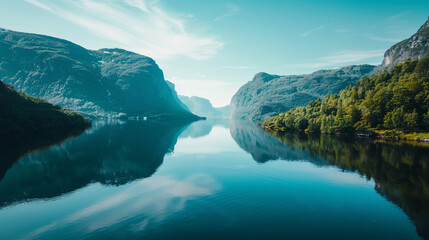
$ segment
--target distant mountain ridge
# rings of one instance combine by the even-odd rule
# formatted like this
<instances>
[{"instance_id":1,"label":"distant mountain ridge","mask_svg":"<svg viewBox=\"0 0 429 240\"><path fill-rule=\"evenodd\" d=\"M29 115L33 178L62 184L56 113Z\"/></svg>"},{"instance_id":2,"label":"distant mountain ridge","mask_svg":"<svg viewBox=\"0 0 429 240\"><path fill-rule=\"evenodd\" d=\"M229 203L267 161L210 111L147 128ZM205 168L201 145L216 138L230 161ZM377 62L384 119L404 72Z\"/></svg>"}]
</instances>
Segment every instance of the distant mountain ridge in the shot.
<instances>
[{"instance_id":1,"label":"distant mountain ridge","mask_svg":"<svg viewBox=\"0 0 429 240\"><path fill-rule=\"evenodd\" d=\"M416 33L409 38L402 41L396 44L389 49L385 52L384 59L381 65L376 68L373 73L378 73L384 70L390 70L396 65L408 59L415 60L420 59L429 55L429 18L419 29Z\"/></svg>"},{"instance_id":2,"label":"distant mountain ridge","mask_svg":"<svg viewBox=\"0 0 429 240\"><path fill-rule=\"evenodd\" d=\"M174 90L170 88L164 78L163 73L153 59L135 53L120 49L103 49L96 51L88 50L80 46L68 41L51 37L0 29L0 80L13 85L16 89L31 95L45 99L54 104L89 115L99 117L114 117L120 115L137 116L186 118L196 118L196 116L183 107Z\"/></svg>"},{"instance_id":3,"label":"distant mountain ridge","mask_svg":"<svg viewBox=\"0 0 429 240\"><path fill-rule=\"evenodd\" d=\"M325 97L325 95L338 92L347 86L356 82L363 76L373 71L376 66L368 65L353 65L338 69L330 70L320 70L310 74L281 76L264 73L260 73L256 74L253 80L242 86L233 97L230 105L231 117L237 119L250 119L256 121L264 120L295 107L308 104L312 100Z\"/></svg>"},{"instance_id":4,"label":"distant mountain ridge","mask_svg":"<svg viewBox=\"0 0 429 240\"><path fill-rule=\"evenodd\" d=\"M229 106L226 106L218 108L213 107L213 106L209 100L205 98L194 96L190 97L186 96L179 96L179 98L187 107L191 112L197 115L202 117L213 118L227 118L229 115Z\"/></svg>"},{"instance_id":5,"label":"distant mountain ridge","mask_svg":"<svg viewBox=\"0 0 429 240\"><path fill-rule=\"evenodd\" d=\"M376 130L390 132L391 137L402 132L407 133L423 133L429 131L429 88L428 84L429 74L429 57L418 60L408 60L395 66L391 71L384 71L378 74L373 74L369 77L365 76L352 86L347 87L336 94L327 95L322 101L319 99L312 101L305 107L297 107L263 122L262 126L278 131L300 131L335 134L353 133L357 131L372 131ZM425 139L424 134L420 136L413 134L408 139Z\"/></svg>"},{"instance_id":6,"label":"distant mountain ridge","mask_svg":"<svg viewBox=\"0 0 429 240\"><path fill-rule=\"evenodd\" d=\"M285 76L273 75L265 73L260 73L256 74L253 80L243 85L232 98L230 106L232 118L241 119L250 119L254 121L263 121L296 107L306 105L311 101L319 98L323 99L325 95L337 93L349 85L353 85L362 77L366 75L377 74L385 70L391 70L393 66L408 59L414 60L423 58L429 55L429 18L413 36L396 44L386 51L383 62L380 66L362 65L355 65L333 70L323 70L317 71L311 74Z\"/></svg>"}]
</instances>

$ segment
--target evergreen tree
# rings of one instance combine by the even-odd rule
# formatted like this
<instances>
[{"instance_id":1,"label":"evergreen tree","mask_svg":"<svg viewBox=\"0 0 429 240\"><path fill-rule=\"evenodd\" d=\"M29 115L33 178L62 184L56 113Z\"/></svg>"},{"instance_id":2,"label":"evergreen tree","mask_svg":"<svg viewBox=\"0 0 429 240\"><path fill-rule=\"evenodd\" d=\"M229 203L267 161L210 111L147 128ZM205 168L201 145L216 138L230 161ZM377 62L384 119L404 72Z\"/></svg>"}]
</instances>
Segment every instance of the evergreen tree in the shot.
<instances>
[{"instance_id":1,"label":"evergreen tree","mask_svg":"<svg viewBox=\"0 0 429 240\"><path fill-rule=\"evenodd\" d=\"M318 99L311 102L306 107L297 107L270 119L262 124L267 127L284 131L291 131L295 130L313 132L339 133L356 130L399 130L407 132L429 132L429 56L420 60L409 60L397 65L389 72L385 71L377 75L365 76L353 86L347 87L337 94L328 95L322 100Z\"/></svg>"}]
</instances>

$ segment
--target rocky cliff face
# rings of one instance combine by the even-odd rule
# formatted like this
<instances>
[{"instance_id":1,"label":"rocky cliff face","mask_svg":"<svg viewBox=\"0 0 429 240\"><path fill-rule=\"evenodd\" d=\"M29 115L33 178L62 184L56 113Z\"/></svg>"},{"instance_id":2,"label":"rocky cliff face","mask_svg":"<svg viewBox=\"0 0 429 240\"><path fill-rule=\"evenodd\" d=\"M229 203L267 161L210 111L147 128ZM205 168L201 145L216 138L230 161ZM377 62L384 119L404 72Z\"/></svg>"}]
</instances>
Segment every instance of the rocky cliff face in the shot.
<instances>
[{"instance_id":1,"label":"rocky cliff face","mask_svg":"<svg viewBox=\"0 0 429 240\"><path fill-rule=\"evenodd\" d=\"M318 98L322 98L326 95L338 92L347 86L356 82L364 75L370 73L376 67L369 65L352 65L340 69L330 70L323 70L317 71L311 74L282 76L263 73L256 74L253 80L243 85L233 97L230 106L231 117L237 119L250 119L256 121L262 121L286 111L294 107L307 105L310 101Z\"/></svg>"},{"instance_id":2,"label":"rocky cliff face","mask_svg":"<svg viewBox=\"0 0 429 240\"><path fill-rule=\"evenodd\" d=\"M153 59L131 52L120 49L103 49L96 51L89 50L67 41L46 36L16 32L0 28L0 80L12 85L17 89L34 96L42 98L60 106L94 116L113 117L123 113L129 116L168 117L195 118L195 116L182 106L175 93L168 85L164 78L163 73Z\"/></svg>"},{"instance_id":3,"label":"rocky cliff face","mask_svg":"<svg viewBox=\"0 0 429 240\"><path fill-rule=\"evenodd\" d=\"M382 64L374 70L374 73L378 73L384 70L389 70L393 68L393 66L406 60L410 58L411 60L420 59L429 55L429 20L423 24L417 32L411 37L396 44L386 51Z\"/></svg>"}]
</instances>

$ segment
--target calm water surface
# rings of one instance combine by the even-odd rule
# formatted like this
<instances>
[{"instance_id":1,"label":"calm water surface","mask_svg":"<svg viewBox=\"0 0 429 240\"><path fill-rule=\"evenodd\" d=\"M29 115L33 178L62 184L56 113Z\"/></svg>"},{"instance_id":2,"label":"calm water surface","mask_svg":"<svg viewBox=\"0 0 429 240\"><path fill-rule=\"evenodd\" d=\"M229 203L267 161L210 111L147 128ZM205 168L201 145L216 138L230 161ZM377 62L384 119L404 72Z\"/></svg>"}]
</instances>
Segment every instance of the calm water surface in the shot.
<instances>
[{"instance_id":1,"label":"calm water surface","mask_svg":"<svg viewBox=\"0 0 429 240\"><path fill-rule=\"evenodd\" d=\"M12 166L0 166L0 239L8 239L416 239L429 238L429 151L427 147L416 145L376 143L362 139L342 139L338 137L267 133L252 124L222 120L208 120L190 124L176 124L136 122L98 122L89 130L80 136L50 147L3 147L1 157L16 161Z\"/></svg>"}]
</instances>

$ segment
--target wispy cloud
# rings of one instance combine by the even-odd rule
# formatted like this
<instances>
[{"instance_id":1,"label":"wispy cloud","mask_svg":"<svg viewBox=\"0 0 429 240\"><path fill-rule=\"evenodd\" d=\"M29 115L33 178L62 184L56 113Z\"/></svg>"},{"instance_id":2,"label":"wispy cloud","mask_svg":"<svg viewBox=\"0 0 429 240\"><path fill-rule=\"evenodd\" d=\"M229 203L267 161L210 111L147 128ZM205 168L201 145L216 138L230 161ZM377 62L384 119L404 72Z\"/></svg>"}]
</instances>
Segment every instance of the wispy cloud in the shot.
<instances>
[{"instance_id":1,"label":"wispy cloud","mask_svg":"<svg viewBox=\"0 0 429 240\"><path fill-rule=\"evenodd\" d=\"M369 34L366 36L372 40L382 42L391 42L395 43L401 41L398 39L390 38L380 37Z\"/></svg>"},{"instance_id":2,"label":"wispy cloud","mask_svg":"<svg viewBox=\"0 0 429 240\"><path fill-rule=\"evenodd\" d=\"M320 59L331 63L342 63L355 62L365 60L371 58L383 56L385 52L384 48L383 50L379 50L359 51L354 50L352 51L344 51L338 52L329 56Z\"/></svg>"},{"instance_id":3,"label":"wispy cloud","mask_svg":"<svg viewBox=\"0 0 429 240\"><path fill-rule=\"evenodd\" d=\"M194 59L205 59L213 57L223 47L223 43L211 37L199 36L186 30L185 20L165 11L156 1L140 0L113 0L106 2L91 0L61 1L35 0L25 0L29 3L67 20L84 28L105 39L116 43L120 47L159 59L164 58L169 58L177 56L185 56Z\"/></svg>"},{"instance_id":4,"label":"wispy cloud","mask_svg":"<svg viewBox=\"0 0 429 240\"><path fill-rule=\"evenodd\" d=\"M326 26L327 25L323 25L321 26L320 26L316 28L310 30L302 34L301 33L301 37L305 37L309 35L319 31L325 28Z\"/></svg>"},{"instance_id":5,"label":"wispy cloud","mask_svg":"<svg viewBox=\"0 0 429 240\"><path fill-rule=\"evenodd\" d=\"M237 4L230 2L226 4L226 12L222 15L214 19L215 22L219 21L227 17L233 16L239 13L240 12L240 8Z\"/></svg>"},{"instance_id":6,"label":"wispy cloud","mask_svg":"<svg viewBox=\"0 0 429 240\"><path fill-rule=\"evenodd\" d=\"M45 238L47 233L55 231L61 232L66 228L72 226L81 229L82 232L89 233L108 227L123 223L128 219L137 217L145 219L135 225L130 225L130 230L141 231L148 225L160 222L169 216L184 209L188 201L211 195L223 187L214 179L208 175L202 174L192 174L185 179L179 180L166 176L156 176L132 183L125 190L79 209L74 212L24 235L23 239Z\"/></svg>"},{"instance_id":7,"label":"wispy cloud","mask_svg":"<svg viewBox=\"0 0 429 240\"><path fill-rule=\"evenodd\" d=\"M378 57L383 57L385 50L380 50L358 51L353 50L351 51L341 51L325 57L317 59L313 62L298 64L293 64L287 65L287 67L300 68L314 69L328 67L333 67L335 66L356 63L360 63L365 60L372 59Z\"/></svg>"},{"instance_id":8,"label":"wispy cloud","mask_svg":"<svg viewBox=\"0 0 429 240\"><path fill-rule=\"evenodd\" d=\"M392 21L402 17L403 16L409 13L411 11L407 10L409 11L405 11L401 13L388 17L387 21L388 19L388 21Z\"/></svg>"},{"instance_id":9,"label":"wispy cloud","mask_svg":"<svg viewBox=\"0 0 429 240\"><path fill-rule=\"evenodd\" d=\"M26 0L26 2L27 2L42 9L49 11L53 11L49 6L41 3L36 0Z\"/></svg>"},{"instance_id":10,"label":"wispy cloud","mask_svg":"<svg viewBox=\"0 0 429 240\"><path fill-rule=\"evenodd\" d=\"M369 39L380 42L391 43L396 43L408 37L412 34L412 30L410 33L410 23L408 18L403 16L409 15L412 11L408 10L388 17L383 21L379 22L379 24L373 25L369 27L369 30L366 35Z\"/></svg>"}]
</instances>

